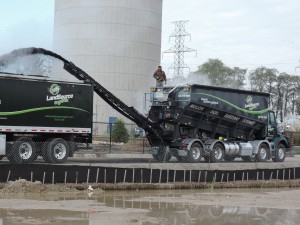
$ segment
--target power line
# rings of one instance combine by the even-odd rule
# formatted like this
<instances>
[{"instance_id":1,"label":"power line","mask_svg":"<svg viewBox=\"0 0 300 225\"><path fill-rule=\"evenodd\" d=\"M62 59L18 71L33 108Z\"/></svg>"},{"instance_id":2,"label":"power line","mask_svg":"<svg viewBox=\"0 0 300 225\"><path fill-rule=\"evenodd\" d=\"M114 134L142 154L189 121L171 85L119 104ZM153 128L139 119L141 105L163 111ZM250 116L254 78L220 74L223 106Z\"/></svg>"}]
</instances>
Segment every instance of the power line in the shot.
<instances>
[{"instance_id":1,"label":"power line","mask_svg":"<svg viewBox=\"0 0 300 225\"><path fill-rule=\"evenodd\" d=\"M163 52L164 53L173 53L174 55L174 63L168 68L174 70L174 77L183 76L184 72L184 68L185 69L191 70L190 69L184 62L184 53L189 52L196 52L196 50L186 47L185 47L184 43L185 41L185 37L190 37L190 41L191 39L191 35L185 30L185 26L188 21L186 19L185 21L181 20L182 21L177 21L171 22L175 25L175 29L173 32L169 37L169 41L171 38L175 38L175 45L169 49Z\"/></svg>"}]
</instances>

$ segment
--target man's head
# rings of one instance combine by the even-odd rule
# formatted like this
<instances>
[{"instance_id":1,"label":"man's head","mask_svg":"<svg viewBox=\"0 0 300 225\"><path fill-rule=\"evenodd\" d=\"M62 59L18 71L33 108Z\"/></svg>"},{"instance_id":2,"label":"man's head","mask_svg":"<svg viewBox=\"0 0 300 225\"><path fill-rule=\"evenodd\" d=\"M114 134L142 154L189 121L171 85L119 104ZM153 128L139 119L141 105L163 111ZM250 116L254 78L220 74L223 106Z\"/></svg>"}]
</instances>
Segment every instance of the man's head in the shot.
<instances>
[{"instance_id":1,"label":"man's head","mask_svg":"<svg viewBox=\"0 0 300 225\"><path fill-rule=\"evenodd\" d=\"M163 68L160 66L158 66L158 70L161 70Z\"/></svg>"}]
</instances>

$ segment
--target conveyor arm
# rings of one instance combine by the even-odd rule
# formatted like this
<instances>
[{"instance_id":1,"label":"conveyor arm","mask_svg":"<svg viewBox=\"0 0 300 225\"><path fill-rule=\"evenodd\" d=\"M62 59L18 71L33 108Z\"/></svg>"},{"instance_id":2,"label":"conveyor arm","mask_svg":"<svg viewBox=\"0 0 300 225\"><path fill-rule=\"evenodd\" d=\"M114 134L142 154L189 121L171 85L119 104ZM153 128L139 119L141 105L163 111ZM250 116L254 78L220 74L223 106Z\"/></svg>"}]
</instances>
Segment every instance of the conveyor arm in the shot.
<instances>
[{"instance_id":1,"label":"conveyor arm","mask_svg":"<svg viewBox=\"0 0 300 225\"><path fill-rule=\"evenodd\" d=\"M112 107L120 113L129 119L137 124L138 126L143 128L148 134L149 135L153 135L160 136L160 131L158 126L143 115L134 108L128 106L101 85L86 73L71 62L65 62L64 65L64 69L77 78L77 79L82 80L86 83L91 83L94 87L94 91L106 102Z\"/></svg>"}]
</instances>

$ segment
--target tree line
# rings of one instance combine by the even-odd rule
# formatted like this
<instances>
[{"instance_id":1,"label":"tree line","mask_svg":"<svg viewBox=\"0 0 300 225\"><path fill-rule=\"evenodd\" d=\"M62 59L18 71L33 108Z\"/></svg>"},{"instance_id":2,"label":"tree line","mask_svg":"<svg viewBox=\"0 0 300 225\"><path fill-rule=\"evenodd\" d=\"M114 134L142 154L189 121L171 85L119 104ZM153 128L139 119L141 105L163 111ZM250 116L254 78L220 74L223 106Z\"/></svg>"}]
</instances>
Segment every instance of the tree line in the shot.
<instances>
[{"instance_id":1,"label":"tree line","mask_svg":"<svg viewBox=\"0 0 300 225\"><path fill-rule=\"evenodd\" d=\"M226 66L220 59L209 59L208 61L199 66L197 70L189 74L185 82L196 83L229 88L244 89L249 89L253 91L270 93L270 105L277 115L282 112L286 115L300 115L300 77L282 72L281 73L276 69L264 67L262 66L252 70L247 74L247 69L236 67L230 68L232 67Z\"/></svg>"}]
</instances>

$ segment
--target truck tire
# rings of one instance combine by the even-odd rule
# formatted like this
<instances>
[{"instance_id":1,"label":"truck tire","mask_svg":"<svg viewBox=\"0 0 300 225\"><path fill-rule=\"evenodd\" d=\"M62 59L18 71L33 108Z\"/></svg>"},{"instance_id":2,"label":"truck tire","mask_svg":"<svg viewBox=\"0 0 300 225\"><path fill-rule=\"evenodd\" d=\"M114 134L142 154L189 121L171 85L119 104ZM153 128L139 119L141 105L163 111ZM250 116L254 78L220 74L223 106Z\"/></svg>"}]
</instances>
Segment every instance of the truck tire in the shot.
<instances>
[{"instance_id":1,"label":"truck tire","mask_svg":"<svg viewBox=\"0 0 300 225\"><path fill-rule=\"evenodd\" d=\"M269 148L267 144L265 143L263 143L259 146L258 151L256 155L256 160L259 162L266 162L268 158L269 150Z\"/></svg>"},{"instance_id":2,"label":"truck tire","mask_svg":"<svg viewBox=\"0 0 300 225\"><path fill-rule=\"evenodd\" d=\"M58 138L54 138L47 144L46 151L46 160L49 160L50 163L63 163L67 161L69 154L70 148L68 144L64 139Z\"/></svg>"},{"instance_id":3,"label":"truck tire","mask_svg":"<svg viewBox=\"0 0 300 225\"><path fill-rule=\"evenodd\" d=\"M43 158L46 163L51 163L51 162L48 157L47 154L47 147L49 143L54 139L52 138L48 139L42 144L41 150L41 154Z\"/></svg>"},{"instance_id":4,"label":"truck tire","mask_svg":"<svg viewBox=\"0 0 300 225\"><path fill-rule=\"evenodd\" d=\"M188 153L187 161L191 163L196 163L200 162L202 156L202 152L203 148L202 147L199 143L195 142L196 143L193 143L191 147L189 152Z\"/></svg>"},{"instance_id":5,"label":"truck tire","mask_svg":"<svg viewBox=\"0 0 300 225\"><path fill-rule=\"evenodd\" d=\"M19 137L8 150L7 158L8 158L10 162L14 164L31 163L36 159L37 154L37 150L36 146L32 140L31 138L23 137Z\"/></svg>"},{"instance_id":6,"label":"truck tire","mask_svg":"<svg viewBox=\"0 0 300 225\"><path fill-rule=\"evenodd\" d=\"M213 148L210 154L210 162L214 163L215 162L221 162L223 160L224 156L224 146L220 143L216 143Z\"/></svg>"},{"instance_id":7,"label":"truck tire","mask_svg":"<svg viewBox=\"0 0 300 225\"><path fill-rule=\"evenodd\" d=\"M273 162L283 162L285 160L286 154L286 148L284 144L280 143L275 150L275 156L276 157L272 158Z\"/></svg>"},{"instance_id":8,"label":"truck tire","mask_svg":"<svg viewBox=\"0 0 300 225\"><path fill-rule=\"evenodd\" d=\"M165 150L167 149L164 147L163 147L159 149L158 154L154 155L156 154L152 154L153 157L156 161L161 162L168 162L171 158L172 156L170 152Z\"/></svg>"},{"instance_id":9,"label":"truck tire","mask_svg":"<svg viewBox=\"0 0 300 225\"><path fill-rule=\"evenodd\" d=\"M74 153L77 147L75 142L73 141L69 141L68 143L70 148L69 155L69 157L73 157L74 155Z\"/></svg>"}]
</instances>

